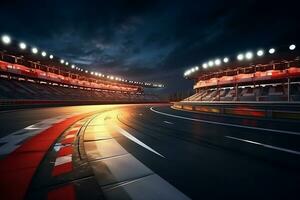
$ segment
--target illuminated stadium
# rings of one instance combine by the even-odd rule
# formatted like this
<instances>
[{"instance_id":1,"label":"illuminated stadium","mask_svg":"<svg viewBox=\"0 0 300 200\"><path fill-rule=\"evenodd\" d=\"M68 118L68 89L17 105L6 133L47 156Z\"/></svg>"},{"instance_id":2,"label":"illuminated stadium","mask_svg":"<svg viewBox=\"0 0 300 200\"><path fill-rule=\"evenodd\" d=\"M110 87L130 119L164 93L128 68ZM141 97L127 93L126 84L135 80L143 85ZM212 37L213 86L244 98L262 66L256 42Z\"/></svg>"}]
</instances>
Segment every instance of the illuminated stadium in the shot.
<instances>
[{"instance_id":1,"label":"illuminated stadium","mask_svg":"<svg viewBox=\"0 0 300 200\"><path fill-rule=\"evenodd\" d=\"M295 102L300 101L300 67L299 52L296 51L296 45L292 44L287 46L272 47L268 49L259 49L256 51L247 51L236 56L217 58L209 60L200 66L193 67L185 71L184 77L195 82L194 86L195 94L184 99L182 102L269 102Z\"/></svg>"},{"instance_id":2,"label":"illuminated stadium","mask_svg":"<svg viewBox=\"0 0 300 200\"><path fill-rule=\"evenodd\" d=\"M152 89L165 87L162 84L129 80L119 77L85 69L56 56L40 50L36 47L27 45L23 42L16 41L6 34L1 37L0 48L0 101L2 105L13 104L21 104L32 103L36 104L51 103L97 103L114 102L118 103L137 102L156 102L161 101L159 97L152 92L145 93L143 88L148 88Z\"/></svg>"}]
</instances>

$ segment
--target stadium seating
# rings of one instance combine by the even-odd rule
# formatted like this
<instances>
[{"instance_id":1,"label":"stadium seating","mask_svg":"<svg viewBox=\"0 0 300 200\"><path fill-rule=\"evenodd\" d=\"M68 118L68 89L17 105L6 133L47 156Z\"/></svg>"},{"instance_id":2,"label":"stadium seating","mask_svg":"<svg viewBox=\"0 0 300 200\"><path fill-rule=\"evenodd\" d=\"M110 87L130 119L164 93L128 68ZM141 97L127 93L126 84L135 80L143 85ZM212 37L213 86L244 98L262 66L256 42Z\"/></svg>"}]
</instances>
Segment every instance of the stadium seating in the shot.
<instances>
[{"instance_id":1,"label":"stadium seating","mask_svg":"<svg viewBox=\"0 0 300 200\"><path fill-rule=\"evenodd\" d=\"M117 91L109 90L105 90L86 88L73 87L73 86L53 84L36 82L22 81L12 79L0 78L0 99L27 99L50 100L82 100L105 101L113 101L136 102L149 101L153 102L161 100L157 96L152 94L134 93Z\"/></svg>"},{"instance_id":2,"label":"stadium seating","mask_svg":"<svg viewBox=\"0 0 300 200\"><path fill-rule=\"evenodd\" d=\"M183 101L237 101L235 100L242 101L288 101L288 90L287 85L279 84L269 84L271 85L253 86L244 86L238 88L238 96L236 96L236 92L234 87L226 88L220 88L219 91L216 89L204 89L200 90L196 93L189 97L184 99ZM291 84L290 93L290 101L300 101L300 83Z\"/></svg>"}]
</instances>

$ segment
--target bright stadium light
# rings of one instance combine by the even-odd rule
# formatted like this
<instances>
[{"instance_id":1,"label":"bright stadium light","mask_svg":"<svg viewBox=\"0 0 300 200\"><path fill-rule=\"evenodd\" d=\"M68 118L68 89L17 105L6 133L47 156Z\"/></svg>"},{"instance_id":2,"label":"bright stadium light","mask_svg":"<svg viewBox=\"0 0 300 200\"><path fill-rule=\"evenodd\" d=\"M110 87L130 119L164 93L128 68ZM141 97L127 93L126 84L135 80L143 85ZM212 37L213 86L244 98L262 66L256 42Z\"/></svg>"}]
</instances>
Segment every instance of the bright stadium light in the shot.
<instances>
[{"instance_id":1,"label":"bright stadium light","mask_svg":"<svg viewBox=\"0 0 300 200\"><path fill-rule=\"evenodd\" d=\"M75 67L74 63L72 66L71 64L71 68L74 69Z\"/></svg>"},{"instance_id":2,"label":"bright stadium light","mask_svg":"<svg viewBox=\"0 0 300 200\"><path fill-rule=\"evenodd\" d=\"M213 61L209 61L208 64L211 68L214 64L214 62Z\"/></svg>"},{"instance_id":3,"label":"bright stadium light","mask_svg":"<svg viewBox=\"0 0 300 200\"><path fill-rule=\"evenodd\" d=\"M62 64L65 62L62 58L60 61L61 65Z\"/></svg>"},{"instance_id":4,"label":"bright stadium light","mask_svg":"<svg viewBox=\"0 0 300 200\"><path fill-rule=\"evenodd\" d=\"M276 49L273 48L269 49L269 53L272 54L276 53L275 52L275 50Z\"/></svg>"},{"instance_id":5,"label":"bright stadium light","mask_svg":"<svg viewBox=\"0 0 300 200\"><path fill-rule=\"evenodd\" d=\"M257 56L259 56L260 57L264 55L264 51L262 50L258 50L257 52Z\"/></svg>"},{"instance_id":6,"label":"bright stadium light","mask_svg":"<svg viewBox=\"0 0 300 200\"><path fill-rule=\"evenodd\" d=\"M247 52L245 55L246 59L250 60L251 59L253 58L253 53L251 52Z\"/></svg>"},{"instance_id":7,"label":"bright stadium light","mask_svg":"<svg viewBox=\"0 0 300 200\"><path fill-rule=\"evenodd\" d=\"M221 64L221 60L220 59L216 59L214 62L216 66L219 66Z\"/></svg>"},{"instance_id":8,"label":"bright stadium light","mask_svg":"<svg viewBox=\"0 0 300 200\"><path fill-rule=\"evenodd\" d=\"M38 49L34 47L33 49L32 47L32 53L37 54L38 53Z\"/></svg>"},{"instance_id":9,"label":"bright stadium light","mask_svg":"<svg viewBox=\"0 0 300 200\"><path fill-rule=\"evenodd\" d=\"M293 44L289 46L290 51L291 50L294 50L296 47L297 46Z\"/></svg>"},{"instance_id":10,"label":"bright stadium light","mask_svg":"<svg viewBox=\"0 0 300 200\"><path fill-rule=\"evenodd\" d=\"M5 44L10 44L11 43L11 39L10 36L6 35L3 35L1 38L2 42Z\"/></svg>"},{"instance_id":11,"label":"bright stadium light","mask_svg":"<svg viewBox=\"0 0 300 200\"><path fill-rule=\"evenodd\" d=\"M193 68L192 67L191 72L195 72L195 68Z\"/></svg>"},{"instance_id":12,"label":"bright stadium light","mask_svg":"<svg viewBox=\"0 0 300 200\"><path fill-rule=\"evenodd\" d=\"M45 51L44 51L40 54L44 57L47 55Z\"/></svg>"},{"instance_id":13,"label":"bright stadium light","mask_svg":"<svg viewBox=\"0 0 300 200\"><path fill-rule=\"evenodd\" d=\"M88 73L88 70L85 70L85 73Z\"/></svg>"},{"instance_id":14,"label":"bright stadium light","mask_svg":"<svg viewBox=\"0 0 300 200\"><path fill-rule=\"evenodd\" d=\"M243 54L239 54L237 57L238 60L241 61L244 59L244 55Z\"/></svg>"},{"instance_id":15,"label":"bright stadium light","mask_svg":"<svg viewBox=\"0 0 300 200\"><path fill-rule=\"evenodd\" d=\"M196 65L195 70L198 71L199 69L198 65L197 67Z\"/></svg>"},{"instance_id":16,"label":"bright stadium light","mask_svg":"<svg viewBox=\"0 0 300 200\"><path fill-rule=\"evenodd\" d=\"M50 55L49 58L52 59L54 58L53 55Z\"/></svg>"},{"instance_id":17,"label":"bright stadium light","mask_svg":"<svg viewBox=\"0 0 300 200\"><path fill-rule=\"evenodd\" d=\"M202 66L205 70L208 66L208 64L207 63L203 63Z\"/></svg>"},{"instance_id":18,"label":"bright stadium light","mask_svg":"<svg viewBox=\"0 0 300 200\"><path fill-rule=\"evenodd\" d=\"M69 63L67 62L64 64L69 65Z\"/></svg>"},{"instance_id":19,"label":"bright stadium light","mask_svg":"<svg viewBox=\"0 0 300 200\"><path fill-rule=\"evenodd\" d=\"M26 50L27 46L24 42L23 42L19 43L19 45L20 49L24 50L25 48Z\"/></svg>"},{"instance_id":20,"label":"bright stadium light","mask_svg":"<svg viewBox=\"0 0 300 200\"><path fill-rule=\"evenodd\" d=\"M227 57L226 56L223 60L224 63L228 63L229 62L229 58Z\"/></svg>"}]
</instances>

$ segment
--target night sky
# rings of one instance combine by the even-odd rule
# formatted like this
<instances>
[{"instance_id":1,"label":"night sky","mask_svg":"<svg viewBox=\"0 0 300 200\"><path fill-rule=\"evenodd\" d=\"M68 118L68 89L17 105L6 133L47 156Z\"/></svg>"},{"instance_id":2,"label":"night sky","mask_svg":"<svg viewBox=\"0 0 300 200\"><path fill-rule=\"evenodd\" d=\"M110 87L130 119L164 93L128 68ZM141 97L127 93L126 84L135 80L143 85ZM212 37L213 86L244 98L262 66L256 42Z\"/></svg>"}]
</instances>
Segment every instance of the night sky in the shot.
<instances>
[{"instance_id":1,"label":"night sky","mask_svg":"<svg viewBox=\"0 0 300 200\"><path fill-rule=\"evenodd\" d=\"M128 79L163 82L168 87L164 90L168 93L178 90L191 89L192 83L182 77L184 70L194 65L199 64L213 57L231 55L244 51L272 45L287 44L299 42L300 28L300 16L299 7L292 1L253 1L248 0L232 1L190 1L186 0L176 1L145 1L141 0L131 1L114 0L94 1L43 0L37 1L1 1L0 8L1 25L0 34L6 33L17 39L26 42L87 69L120 76Z\"/></svg>"}]
</instances>

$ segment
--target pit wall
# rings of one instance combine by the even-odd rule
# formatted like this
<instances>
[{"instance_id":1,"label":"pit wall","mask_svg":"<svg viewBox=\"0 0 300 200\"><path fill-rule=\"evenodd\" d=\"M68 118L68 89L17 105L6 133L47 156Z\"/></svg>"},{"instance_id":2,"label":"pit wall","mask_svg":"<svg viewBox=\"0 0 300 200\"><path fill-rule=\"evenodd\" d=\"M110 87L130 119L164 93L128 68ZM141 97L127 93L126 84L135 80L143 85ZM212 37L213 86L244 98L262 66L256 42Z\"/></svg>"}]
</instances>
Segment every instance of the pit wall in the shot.
<instances>
[{"instance_id":1,"label":"pit wall","mask_svg":"<svg viewBox=\"0 0 300 200\"><path fill-rule=\"evenodd\" d=\"M198 113L207 114L224 115L228 115L246 117L261 118L272 119L276 119L283 120L281 119L292 120L300 120L300 103L278 103L271 102L259 104L260 103L195 103L177 102L173 102L172 108L180 110L193 112Z\"/></svg>"}]
</instances>

